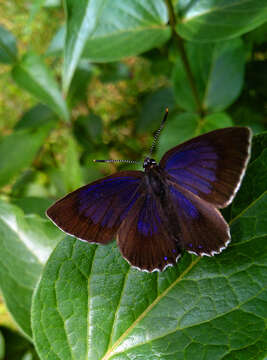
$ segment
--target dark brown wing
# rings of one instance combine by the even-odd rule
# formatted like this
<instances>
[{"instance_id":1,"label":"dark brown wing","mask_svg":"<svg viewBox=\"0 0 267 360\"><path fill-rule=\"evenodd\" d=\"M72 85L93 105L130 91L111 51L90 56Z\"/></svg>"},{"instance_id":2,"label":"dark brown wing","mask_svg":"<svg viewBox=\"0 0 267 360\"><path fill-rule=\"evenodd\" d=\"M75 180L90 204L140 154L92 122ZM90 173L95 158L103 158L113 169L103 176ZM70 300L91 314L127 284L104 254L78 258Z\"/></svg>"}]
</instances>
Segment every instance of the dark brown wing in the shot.
<instances>
[{"instance_id":1,"label":"dark brown wing","mask_svg":"<svg viewBox=\"0 0 267 360\"><path fill-rule=\"evenodd\" d=\"M180 249L176 240L168 230L168 220L165 215L158 198L147 191L143 191L143 196L138 199L128 214L127 217L120 227L118 234L118 246L124 258L132 265L143 271L163 271L167 266L175 264L180 256Z\"/></svg>"},{"instance_id":2,"label":"dark brown wing","mask_svg":"<svg viewBox=\"0 0 267 360\"><path fill-rule=\"evenodd\" d=\"M98 243L105 244L112 240L120 225L134 205L140 195L139 190L140 185L145 174L140 171L124 171L104 178L82 187L59 200L47 210L47 216L63 231L82 240Z\"/></svg>"},{"instance_id":3,"label":"dark brown wing","mask_svg":"<svg viewBox=\"0 0 267 360\"><path fill-rule=\"evenodd\" d=\"M168 151L163 157L160 162L160 166L165 170L166 175L179 185L219 208L226 207L232 200L239 187L249 159L251 136L251 132L249 128L245 127L228 127L230 128L219 129L192 139Z\"/></svg>"},{"instance_id":4,"label":"dark brown wing","mask_svg":"<svg viewBox=\"0 0 267 360\"><path fill-rule=\"evenodd\" d=\"M176 213L179 224L179 232L172 234L179 239L180 246L184 249L197 255L206 255L211 256L222 251L227 246L230 241L230 234L228 225L219 211L212 205L193 194L189 191L174 183L168 181L169 189L169 201L172 205Z\"/></svg>"}]
</instances>

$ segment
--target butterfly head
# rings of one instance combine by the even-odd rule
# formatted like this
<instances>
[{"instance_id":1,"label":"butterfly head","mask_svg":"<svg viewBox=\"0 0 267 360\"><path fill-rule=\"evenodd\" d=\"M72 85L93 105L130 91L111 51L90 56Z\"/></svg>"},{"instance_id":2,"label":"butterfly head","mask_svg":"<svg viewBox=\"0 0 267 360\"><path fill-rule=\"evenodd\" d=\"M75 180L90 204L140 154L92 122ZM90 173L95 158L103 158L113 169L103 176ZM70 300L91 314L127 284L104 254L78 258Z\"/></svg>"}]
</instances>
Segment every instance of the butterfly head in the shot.
<instances>
[{"instance_id":1,"label":"butterfly head","mask_svg":"<svg viewBox=\"0 0 267 360\"><path fill-rule=\"evenodd\" d=\"M146 170L148 170L156 166L157 166L157 164L155 160L151 158L147 157L146 157L143 164L143 168Z\"/></svg>"}]
</instances>

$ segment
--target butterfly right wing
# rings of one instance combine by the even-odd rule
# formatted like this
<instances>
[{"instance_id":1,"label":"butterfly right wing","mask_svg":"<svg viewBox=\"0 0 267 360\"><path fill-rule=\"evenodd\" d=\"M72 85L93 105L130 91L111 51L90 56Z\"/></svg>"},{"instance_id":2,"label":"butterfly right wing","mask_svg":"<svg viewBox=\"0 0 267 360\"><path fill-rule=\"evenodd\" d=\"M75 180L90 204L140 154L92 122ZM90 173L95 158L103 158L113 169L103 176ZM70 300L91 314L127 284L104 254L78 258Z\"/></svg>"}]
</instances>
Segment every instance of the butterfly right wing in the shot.
<instances>
[{"instance_id":1,"label":"butterfly right wing","mask_svg":"<svg viewBox=\"0 0 267 360\"><path fill-rule=\"evenodd\" d=\"M160 165L164 170L167 176L182 187L218 208L226 207L232 200L239 187L245 171L249 158L251 138L251 132L249 128L243 127L228 127L230 128L219 129L194 138L173 148L166 153L160 161Z\"/></svg>"},{"instance_id":2,"label":"butterfly right wing","mask_svg":"<svg viewBox=\"0 0 267 360\"><path fill-rule=\"evenodd\" d=\"M201 199L196 195L185 189L181 186L174 182L167 181L169 192L169 203L171 203L176 214L179 225L178 230L174 235L178 238L182 249L186 250L196 255L206 255L211 256L222 251L227 246L230 241L230 233L228 225L219 211L211 204L206 201Z\"/></svg>"},{"instance_id":3,"label":"butterfly right wing","mask_svg":"<svg viewBox=\"0 0 267 360\"><path fill-rule=\"evenodd\" d=\"M139 190L144 174L142 171L124 171L104 178L82 187L60 199L47 210L47 216L62 230L68 234L89 242L105 244L112 240L122 222L137 200L140 195Z\"/></svg>"}]
</instances>

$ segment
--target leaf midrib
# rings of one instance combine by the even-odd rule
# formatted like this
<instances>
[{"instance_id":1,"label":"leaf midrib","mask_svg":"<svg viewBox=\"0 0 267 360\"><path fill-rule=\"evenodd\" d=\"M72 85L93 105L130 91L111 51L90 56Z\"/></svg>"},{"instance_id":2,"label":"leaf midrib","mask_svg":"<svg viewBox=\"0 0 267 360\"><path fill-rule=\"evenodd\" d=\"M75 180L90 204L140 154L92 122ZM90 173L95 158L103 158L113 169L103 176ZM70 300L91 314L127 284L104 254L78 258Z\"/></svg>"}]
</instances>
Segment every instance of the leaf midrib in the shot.
<instances>
[{"instance_id":1,"label":"leaf midrib","mask_svg":"<svg viewBox=\"0 0 267 360\"><path fill-rule=\"evenodd\" d=\"M133 323L123 334L114 344L103 357L102 360L108 360L113 354L112 355L113 352L123 340L132 330L136 325L138 323L147 315L161 299L166 296L166 295L179 281L183 279L186 274L199 262L200 258L200 257L194 260L190 265L173 283L159 296L150 304L147 308Z\"/></svg>"}]
</instances>

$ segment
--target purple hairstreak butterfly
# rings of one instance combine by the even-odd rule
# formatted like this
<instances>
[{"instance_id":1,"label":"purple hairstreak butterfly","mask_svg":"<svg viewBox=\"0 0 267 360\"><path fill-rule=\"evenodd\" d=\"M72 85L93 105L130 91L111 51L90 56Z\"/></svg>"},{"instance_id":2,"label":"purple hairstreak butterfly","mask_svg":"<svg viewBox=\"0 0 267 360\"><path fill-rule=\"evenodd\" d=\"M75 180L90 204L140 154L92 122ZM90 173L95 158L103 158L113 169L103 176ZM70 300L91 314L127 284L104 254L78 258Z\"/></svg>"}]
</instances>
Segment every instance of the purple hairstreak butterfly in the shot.
<instances>
[{"instance_id":1,"label":"purple hairstreak butterfly","mask_svg":"<svg viewBox=\"0 0 267 360\"><path fill-rule=\"evenodd\" d=\"M249 159L251 138L251 130L246 127L232 127L215 130L187 141L167 151L158 164L152 157L160 132L167 118L167 109L160 127L155 133L149 156L143 162L144 171L121 171L84 186L60 199L47 210L47 216L62 230L68 234L90 243L107 244L117 235L117 243L123 257L133 266L144 271L162 271L167 267L175 264L184 250L199 256L205 255L210 256L220 253L230 243L230 234L229 227L218 209L223 208L230 204L239 188ZM99 162L114 162L117 160L95 160Z\"/></svg>"}]
</instances>

